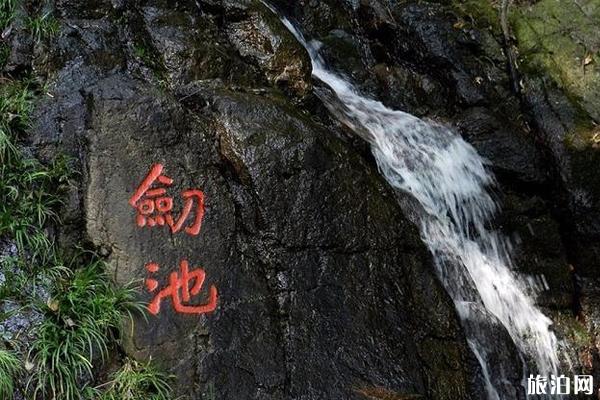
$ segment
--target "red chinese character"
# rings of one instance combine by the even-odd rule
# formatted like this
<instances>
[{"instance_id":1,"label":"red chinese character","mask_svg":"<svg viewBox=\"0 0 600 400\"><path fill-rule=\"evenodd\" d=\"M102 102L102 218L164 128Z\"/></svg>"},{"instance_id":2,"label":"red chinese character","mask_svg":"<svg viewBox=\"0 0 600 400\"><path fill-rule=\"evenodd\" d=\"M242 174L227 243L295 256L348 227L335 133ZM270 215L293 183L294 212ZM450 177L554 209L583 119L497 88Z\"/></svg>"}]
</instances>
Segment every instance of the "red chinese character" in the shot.
<instances>
[{"instance_id":1,"label":"red chinese character","mask_svg":"<svg viewBox=\"0 0 600 400\"><path fill-rule=\"evenodd\" d=\"M193 223L185 228L185 232L191 235L195 235L199 234L205 210L204 203L204 193L197 189L191 189L183 191L182 196L185 202L182 211L178 218L174 218L172 214L173 202L172 197L165 196L167 188L173 184L173 179L161 174L164 167L160 164L154 164L147 175L129 200L129 204L133 207L137 209L136 222L139 227L147 226L152 227L157 225L164 226L165 224L170 227L172 233L176 233L180 231L190 214L196 202L195 215ZM157 182L164 187L151 188Z\"/></svg>"},{"instance_id":2,"label":"red chinese character","mask_svg":"<svg viewBox=\"0 0 600 400\"><path fill-rule=\"evenodd\" d=\"M170 297L174 308L178 312L182 313L197 314L209 313L216 309L217 301L217 288L212 284L209 290L209 298L208 303L201 305L186 305L182 302L189 303L191 296L195 296L199 294L205 280L205 271L199 268L189 272L189 263L185 260L180 261L180 271L171 272L169 279L169 285L158 292L148 306L148 310L155 315L159 313L162 299ZM148 277L145 282L147 288L150 292L154 292L158 287L158 281ZM151 273L156 273L159 269L159 265L155 263L149 263L144 267ZM180 288L182 292L180 297Z\"/></svg>"}]
</instances>

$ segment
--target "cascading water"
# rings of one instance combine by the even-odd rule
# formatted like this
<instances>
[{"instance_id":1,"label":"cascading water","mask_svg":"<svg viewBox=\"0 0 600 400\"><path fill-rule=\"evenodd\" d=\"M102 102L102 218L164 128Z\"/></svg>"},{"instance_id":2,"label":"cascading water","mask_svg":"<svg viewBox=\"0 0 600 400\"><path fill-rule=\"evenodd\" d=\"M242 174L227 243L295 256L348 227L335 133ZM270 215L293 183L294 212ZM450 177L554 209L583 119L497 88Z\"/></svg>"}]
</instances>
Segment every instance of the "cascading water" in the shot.
<instances>
[{"instance_id":1,"label":"cascading water","mask_svg":"<svg viewBox=\"0 0 600 400\"><path fill-rule=\"evenodd\" d=\"M419 119L407 113L389 109L380 102L362 96L354 86L341 76L329 70L319 53L320 42L306 40L300 31L286 18L281 17L283 23L306 48L312 61L312 75L330 87L337 99L321 96L325 104L337 117L369 142L381 172L393 187L411 194L419 203L421 210L415 222L420 226L421 235L434 257L440 279L453 300L463 323L470 347L481 365L488 399L494 400L518 398L515 388L507 389L511 384L506 377L506 371L496 365L490 354L497 342L499 322L510 335L530 373L546 376L557 373L559 364L557 339L549 328L551 321L534 304L535 287L518 276L513 270L509 243L500 233L486 227L499 208L488 190L495 183L493 177L485 168L484 161L471 145L445 127Z\"/></svg>"}]
</instances>

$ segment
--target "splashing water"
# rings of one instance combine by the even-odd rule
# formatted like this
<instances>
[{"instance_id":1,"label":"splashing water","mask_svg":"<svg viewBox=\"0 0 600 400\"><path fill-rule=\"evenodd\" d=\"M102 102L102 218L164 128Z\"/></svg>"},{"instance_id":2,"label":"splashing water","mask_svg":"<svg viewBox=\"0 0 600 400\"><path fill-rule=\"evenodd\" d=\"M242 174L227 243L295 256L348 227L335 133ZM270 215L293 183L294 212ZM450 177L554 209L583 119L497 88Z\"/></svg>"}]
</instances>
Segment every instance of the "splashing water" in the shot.
<instances>
[{"instance_id":1,"label":"splashing water","mask_svg":"<svg viewBox=\"0 0 600 400\"><path fill-rule=\"evenodd\" d=\"M557 373L559 363L557 338L549 329L551 322L535 305L533 298L538 288L525 282L513 271L510 246L505 237L487 226L499 208L487 189L495 184L494 178L485 168L484 161L472 146L445 127L419 119L407 113L389 109L380 102L362 96L351 83L339 75L328 70L319 52L320 43L306 40L288 19L280 17L287 28L308 51L312 62L312 74L331 88L337 99L333 100L321 94L321 98L333 114L369 142L381 173L394 188L410 193L418 202L422 211L415 222L420 226L422 238L432 252L440 279L453 300L463 322L469 345L482 368L488 400L516 398L514 387L511 395L506 389L507 379L490 358L490 352L498 343L499 322L509 334L519 351L522 360L527 360L534 374L548 375ZM492 378L492 370L500 375Z\"/></svg>"}]
</instances>

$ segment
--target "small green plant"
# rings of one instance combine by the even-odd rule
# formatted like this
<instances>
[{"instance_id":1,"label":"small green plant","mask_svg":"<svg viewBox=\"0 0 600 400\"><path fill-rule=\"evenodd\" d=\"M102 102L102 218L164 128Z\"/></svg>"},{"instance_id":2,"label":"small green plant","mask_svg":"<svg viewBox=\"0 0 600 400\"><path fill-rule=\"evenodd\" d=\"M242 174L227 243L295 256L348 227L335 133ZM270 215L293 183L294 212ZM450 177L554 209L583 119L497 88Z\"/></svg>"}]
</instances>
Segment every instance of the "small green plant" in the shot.
<instances>
[{"instance_id":1,"label":"small green plant","mask_svg":"<svg viewBox=\"0 0 600 400\"><path fill-rule=\"evenodd\" d=\"M8 400L13 398L15 376L21 371L21 364L18 358L10 351L2 349L0 352L0 398Z\"/></svg>"},{"instance_id":2,"label":"small green plant","mask_svg":"<svg viewBox=\"0 0 600 400\"><path fill-rule=\"evenodd\" d=\"M0 235L10 237L16 244L19 255L32 263L37 263L41 266L47 265L52 259L52 245L43 229L48 220L57 221L56 209L61 205L60 195L52 192L68 184L67 171L65 167L66 161L62 159L56 161L48 166L44 166L32 159L24 158L17 153L6 158L11 158L0 166ZM8 146L15 146L11 142Z\"/></svg>"},{"instance_id":3,"label":"small green plant","mask_svg":"<svg viewBox=\"0 0 600 400\"><path fill-rule=\"evenodd\" d=\"M134 50L134 54L135 56L143 61L145 61L147 58L147 53L146 47L145 47L141 45L134 45L133 50Z\"/></svg>"},{"instance_id":4,"label":"small green plant","mask_svg":"<svg viewBox=\"0 0 600 400\"><path fill-rule=\"evenodd\" d=\"M143 363L130 359L126 359L122 367L117 371L111 375L111 380L103 385L108 388L93 399L104 400L168 400L171 390L169 383L169 377L153 366L151 362ZM101 387L95 390L100 391Z\"/></svg>"},{"instance_id":5,"label":"small green plant","mask_svg":"<svg viewBox=\"0 0 600 400\"><path fill-rule=\"evenodd\" d=\"M49 13L46 13L40 16L26 19L26 26L30 32L36 42L40 42L45 39L54 36L58 33L60 26L57 20Z\"/></svg>"},{"instance_id":6,"label":"small green plant","mask_svg":"<svg viewBox=\"0 0 600 400\"><path fill-rule=\"evenodd\" d=\"M68 158L59 156L52 163L45 165L21 150L19 139L24 131L29 128L34 96L33 83L8 81L0 86L0 235L12 239L16 244L20 256L32 264L46 265L52 261L51 243L43 229L49 220L57 221L56 209L61 203L60 199L61 189L68 185L69 175Z\"/></svg>"},{"instance_id":7,"label":"small green plant","mask_svg":"<svg viewBox=\"0 0 600 400\"><path fill-rule=\"evenodd\" d=\"M22 308L34 307L44 312L45 320L35 327L35 337L26 355L0 350L0 399L12 399L15 377L22 371L28 378L25 390L28 399L76 400L82 398L86 393L95 395L94 400L113 399L147 399L164 400L168 391L166 379L151 366L127 362L121 371L112 377L109 389L103 392L90 386L95 368L108 356L109 350L119 343L123 319L135 312L143 312L144 307L134 300L136 292L131 286L115 288L105 272L105 263L93 255L82 253L66 266L46 229L50 224L60 223L58 213L64 188L70 185L70 163L67 157L57 157L51 162L40 162L23 143L30 125L34 99L45 90L36 82L25 78L18 81L0 75L0 239L16 246L16 252L0 257L0 268L8 284L0 285L0 300L10 299L19 303ZM35 40L39 41L58 32L58 22L48 14L39 17L27 19L26 24ZM0 30L4 30L13 21L18 0L0 0ZM53 296L47 302L36 295L37 286L52 289ZM0 61L6 58L11 48L7 46L0 49ZM23 369L18 359L26 358Z\"/></svg>"},{"instance_id":8,"label":"small green plant","mask_svg":"<svg viewBox=\"0 0 600 400\"><path fill-rule=\"evenodd\" d=\"M0 43L0 69L2 69L6 64L9 58L11 50L9 46L8 45L4 43Z\"/></svg>"},{"instance_id":9,"label":"small green plant","mask_svg":"<svg viewBox=\"0 0 600 400\"><path fill-rule=\"evenodd\" d=\"M12 131L26 129L29 125L31 112L33 108L32 102L34 97L34 92L28 82L8 81L4 81L0 87L0 127L9 138Z\"/></svg>"},{"instance_id":10,"label":"small green plant","mask_svg":"<svg viewBox=\"0 0 600 400\"><path fill-rule=\"evenodd\" d=\"M15 11L18 0L0 0L0 29L3 30L11 23L14 18Z\"/></svg>"},{"instance_id":11,"label":"small green plant","mask_svg":"<svg viewBox=\"0 0 600 400\"><path fill-rule=\"evenodd\" d=\"M216 398L216 394L215 387L213 382L210 382L206 387L206 389L202 395L202 400L215 400Z\"/></svg>"},{"instance_id":12,"label":"small green plant","mask_svg":"<svg viewBox=\"0 0 600 400\"><path fill-rule=\"evenodd\" d=\"M151 70L154 77L159 87L163 90L168 87L168 79L165 66L161 56L157 54L155 50L151 47L137 42L133 47L133 53L147 68Z\"/></svg>"},{"instance_id":13,"label":"small green plant","mask_svg":"<svg viewBox=\"0 0 600 400\"><path fill-rule=\"evenodd\" d=\"M38 336L34 342L27 359L34 367L27 388L34 398L51 398L69 400L79 399L82 384L91 380L95 361L105 359L110 345L118 340L124 316L144 310L142 304L134 301L135 291L132 287L115 288L104 271L104 261L92 260L88 265L69 274L58 282L53 299L49 302L46 318L38 330Z\"/></svg>"}]
</instances>

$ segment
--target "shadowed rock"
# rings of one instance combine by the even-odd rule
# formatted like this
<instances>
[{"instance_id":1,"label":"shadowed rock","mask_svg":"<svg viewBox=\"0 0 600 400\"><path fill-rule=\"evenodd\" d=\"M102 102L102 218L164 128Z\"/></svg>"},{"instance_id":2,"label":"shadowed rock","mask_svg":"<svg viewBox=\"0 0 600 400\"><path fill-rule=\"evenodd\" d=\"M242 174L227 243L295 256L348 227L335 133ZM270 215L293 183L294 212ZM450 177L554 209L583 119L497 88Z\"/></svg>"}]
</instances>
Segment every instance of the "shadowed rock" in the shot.
<instances>
[{"instance_id":1,"label":"shadowed rock","mask_svg":"<svg viewBox=\"0 0 600 400\"><path fill-rule=\"evenodd\" d=\"M295 43L277 37L264 8L249 12L239 5L230 11L241 21L230 24L226 35L221 34L214 19L223 9L219 3L200 9L186 3L169 10L159 1L141 10L131 8L125 21L114 22L72 9L65 16L51 63L54 74L48 91L52 94L38 106L34 142L40 155L50 158L59 149L76 157L81 173L77 188L71 194L60 239L65 245L85 238L108 256L115 280L121 284L147 277L146 264L153 261L161 267L155 275L162 289L183 258L194 268L203 268L207 275L203 290L191 303L205 303L209 285L216 285L219 294L216 312L200 316L176 313L169 298L163 301L159 315L136 319L124 341L125 352L137 358L151 358L176 376L176 394L194 400L214 391L216 399L364 399L357 388L376 387L407 397L418 395L428 399L474 399L482 395L478 367L466 344L451 302L437 281L429 257L413 225L402 214L395 197L370 160L349 144L335 126L327 126L297 109L284 93L293 97L307 89L305 63L283 85L273 74L280 61L268 61L272 54L295 54L305 60ZM166 227L137 227L134 209L127 202L153 163L162 163L175 184L168 189L179 211L182 190L199 187L206 195L206 211L200 235L171 234ZM216 42L205 45L214 50L196 54L186 46L181 27L198 26L189 21L203 21L202 30L215 33ZM203 65L219 66L219 60L248 70L204 69ZM252 41L254 28L269 40L257 44ZM140 288L140 300L150 301L153 295ZM248 76L267 77L263 80L247 82ZM140 42L147 46L144 52L137 50ZM185 58L189 50L198 57Z\"/></svg>"}]
</instances>

